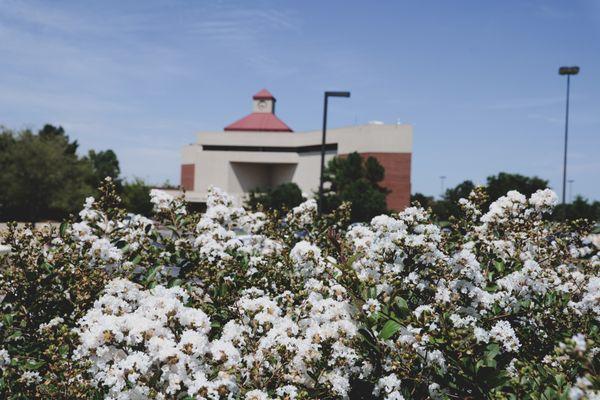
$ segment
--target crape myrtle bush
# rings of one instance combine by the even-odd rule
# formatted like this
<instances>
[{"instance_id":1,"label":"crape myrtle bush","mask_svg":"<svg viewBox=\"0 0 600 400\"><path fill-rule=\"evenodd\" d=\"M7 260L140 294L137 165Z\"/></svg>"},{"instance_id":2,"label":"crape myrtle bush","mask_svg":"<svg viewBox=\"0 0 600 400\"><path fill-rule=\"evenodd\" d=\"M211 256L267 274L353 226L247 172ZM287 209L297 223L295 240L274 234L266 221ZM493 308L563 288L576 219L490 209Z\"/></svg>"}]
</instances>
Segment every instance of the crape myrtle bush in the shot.
<instances>
[{"instance_id":1,"label":"crape myrtle bush","mask_svg":"<svg viewBox=\"0 0 600 400\"><path fill-rule=\"evenodd\" d=\"M229 195L211 188L205 214L188 214L182 200L153 190L154 220L123 212L111 181L104 182L99 200L88 198L78 220L64 222L58 230L38 231L11 225L1 241L12 250L1 257L0 397L12 399L318 399L455 399L459 398L534 399L596 399L600 397L599 358L600 287L598 247L585 222L561 223L546 219L557 199L551 190L538 191L528 198L512 190L484 211L485 193L478 188L460 202L464 215L443 233L423 209L412 207L397 215L375 217L369 224L348 226L350 211L347 204L324 218L317 217L315 200L308 200L286 214L251 212L234 206Z\"/></svg>"}]
</instances>

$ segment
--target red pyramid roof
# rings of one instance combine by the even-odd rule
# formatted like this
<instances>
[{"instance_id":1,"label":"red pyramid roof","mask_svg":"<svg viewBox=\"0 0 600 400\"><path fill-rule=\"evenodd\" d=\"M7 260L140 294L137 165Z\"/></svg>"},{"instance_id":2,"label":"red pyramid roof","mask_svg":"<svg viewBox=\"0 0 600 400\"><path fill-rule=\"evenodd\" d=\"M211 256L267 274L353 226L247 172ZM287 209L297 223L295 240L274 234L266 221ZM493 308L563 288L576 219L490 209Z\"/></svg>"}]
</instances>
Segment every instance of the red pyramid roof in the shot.
<instances>
[{"instance_id":1,"label":"red pyramid roof","mask_svg":"<svg viewBox=\"0 0 600 400\"><path fill-rule=\"evenodd\" d=\"M292 132L294 131L272 113L251 113L245 117L231 124L224 128L225 131L259 131L282 132Z\"/></svg>"},{"instance_id":2,"label":"red pyramid roof","mask_svg":"<svg viewBox=\"0 0 600 400\"><path fill-rule=\"evenodd\" d=\"M267 90L265 89L263 89L257 93L253 96L253 99L271 99L275 100L274 96Z\"/></svg>"}]
</instances>

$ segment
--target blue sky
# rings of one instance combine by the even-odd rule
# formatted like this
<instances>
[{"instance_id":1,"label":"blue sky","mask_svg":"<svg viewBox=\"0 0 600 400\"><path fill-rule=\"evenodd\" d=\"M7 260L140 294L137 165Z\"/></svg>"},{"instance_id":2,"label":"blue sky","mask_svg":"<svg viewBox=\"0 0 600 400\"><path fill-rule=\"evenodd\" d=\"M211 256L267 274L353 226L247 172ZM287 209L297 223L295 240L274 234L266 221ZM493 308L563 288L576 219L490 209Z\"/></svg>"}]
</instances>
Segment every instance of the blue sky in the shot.
<instances>
[{"instance_id":1,"label":"blue sky","mask_svg":"<svg viewBox=\"0 0 600 400\"><path fill-rule=\"evenodd\" d=\"M62 125L83 149L115 149L124 175L141 177L155 183L179 180L180 148L195 139L195 131L218 130L250 111L250 96L265 86L278 98L277 114L297 132L320 128L323 90L351 90L351 99L338 99L330 108L330 127L380 120L389 124L398 121L414 125L413 190L436 196L440 191L440 175L447 176L446 187L470 178L481 184L489 174L505 171L545 177L557 191L561 189L565 80L556 73L560 65L581 65L581 74L573 79L568 179L574 179L573 192L600 200L600 1L358 1L205 1L181 1L23 2L0 0L0 124L10 128L39 128L46 122Z\"/></svg>"}]
</instances>

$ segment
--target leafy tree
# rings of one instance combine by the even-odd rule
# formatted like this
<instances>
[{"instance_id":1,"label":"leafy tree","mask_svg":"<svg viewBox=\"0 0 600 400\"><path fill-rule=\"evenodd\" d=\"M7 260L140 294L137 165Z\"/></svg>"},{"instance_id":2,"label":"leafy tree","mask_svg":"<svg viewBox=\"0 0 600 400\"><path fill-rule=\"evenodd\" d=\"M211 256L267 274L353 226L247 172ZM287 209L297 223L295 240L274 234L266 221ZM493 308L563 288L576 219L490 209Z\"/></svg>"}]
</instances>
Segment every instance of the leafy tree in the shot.
<instances>
[{"instance_id":1,"label":"leafy tree","mask_svg":"<svg viewBox=\"0 0 600 400\"><path fill-rule=\"evenodd\" d=\"M441 221L447 221L452 216L456 216L460 214L460 208L457 201L462 198L467 198L468 196L475 187L474 183L467 179L453 188L448 188L441 200L432 204L432 209Z\"/></svg>"},{"instance_id":2,"label":"leafy tree","mask_svg":"<svg viewBox=\"0 0 600 400\"><path fill-rule=\"evenodd\" d=\"M80 209L85 197L95 194L95 190L106 176L111 177L115 183L120 193L124 196L131 211L149 214L149 195L149 187L140 180L133 180L127 188L123 188L119 179L120 170L117 156L112 150L100 151L90 150L85 157L79 158L77 154L78 144L76 140L71 141L64 128L47 124L36 133L29 130L16 132L0 127L0 204L0 220L40 221L46 219L60 219Z\"/></svg>"},{"instance_id":3,"label":"leafy tree","mask_svg":"<svg viewBox=\"0 0 600 400\"><path fill-rule=\"evenodd\" d=\"M384 167L380 164L376 158L372 157L368 157L364 163L365 169L365 177L370 183L376 187L381 191L377 184L383 180L385 175L385 171Z\"/></svg>"},{"instance_id":4,"label":"leafy tree","mask_svg":"<svg viewBox=\"0 0 600 400\"><path fill-rule=\"evenodd\" d=\"M484 209L487 209L491 203L511 190L516 190L525 195L529 196L536 191L540 189L544 189L548 187L548 181L537 177L529 177L518 174L501 172L497 175L487 177L486 193L489 195L488 201L484 204ZM418 200L422 206L431 208L438 221L447 221L452 217L456 217L460 215L460 208L457 201L461 198L467 198L470 192L475 188L475 184L469 180L465 180L453 188L448 188L440 200L434 200L433 197L427 197L418 193L411 197L414 200Z\"/></svg>"},{"instance_id":5,"label":"leafy tree","mask_svg":"<svg viewBox=\"0 0 600 400\"><path fill-rule=\"evenodd\" d=\"M118 179L120 172L119 162L114 151L109 149L110 150L102 151L89 150L88 154L85 158L90 164L92 170L92 174L90 178L90 185L95 188L99 187L100 183L107 177L111 178L119 185Z\"/></svg>"},{"instance_id":6,"label":"leafy tree","mask_svg":"<svg viewBox=\"0 0 600 400\"><path fill-rule=\"evenodd\" d=\"M60 218L79 209L86 195L93 191L87 180L91 173L90 165L76 156L77 141L71 142L61 127L57 128L47 124L37 135L28 130L17 133L5 130L1 136L0 145L2 149L0 155L0 218L5 219L32 221Z\"/></svg>"},{"instance_id":7,"label":"leafy tree","mask_svg":"<svg viewBox=\"0 0 600 400\"><path fill-rule=\"evenodd\" d=\"M255 210L259 204L268 209L275 209L280 210L284 208L289 209L299 205L303 200L302 193L299 187L294 182L287 182L289 183L284 183L274 188L258 189L251 191L246 202L247 206Z\"/></svg>"},{"instance_id":8,"label":"leafy tree","mask_svg":"<svg viewBox=\"0 0 600 400\"><path fill-rule=\"evenodd\" d=\"M386 195L388 194L374 186L366 179L360 179L351 183L346 187L340 191L339 198L343 201L351 203L351 222L368 222L374 217L383 213L387 212Z\"/></svg>"},{"instance_id":9,"label":"leafy tree","mask_svg":"<svg viewBox=\"0 0 600 400\"><path fill-rule=\"evenodd\" d=\"M579 195L578 195L573 202L564 205L560 204L557 206L553 216L555 220L570 219L568 220L583 219L588 219L589 221L600 222L600 202L598 201L591 202Z\"/></svg>"},{"instance_id":10,"label":"leafy tree","mask_svg":"<svg viewBox=\"0 0 600 400\"><path fill-rule=\"evenodd\" d=\"M428 208L432 206L435 202L434 197L432 196L427 196L424 194L418 192L412 195L411 196L411 202L417 202L420 206L424 208Z\"/></svg>"},{"instance_id":11,"label":"leafy tree","mask_svg":"<svg viewBox=\"0 0 600 400\"><path fill-rule=\"evenodd\" d=\"M511 190L515 190L523 194L528 197L539 189L544 189L548 188L548 181L535 176L533 177L529 177L518 174L514 174L502 172L497 175L487 177L486 191L489 197L487 206L502 196L506 195L507 192Z\"/></svg>"},{"instance_id":12,"label":"leafy tree","mask_svg":"<svg viewBox=\"0 0 600 400\"><path fill-rule=\"evenodd\" d=\"M324 181L329 185L324 194L324 199L322 207L326 213L338 207L344 201L351 203L351 221L356 222L365 222L377 215L387 212L386 197L389 191L379 185L385 175L384 167L373 157L368 157L365 161L358 153L354 152L345 157L336 157L330 160L324 173Z\"/></svg>"},{"instance_id":13,"label":"leafy tree","mask_svg":"<svg viewBox=\"0 0 600 400\"><path fill-rule=\"evenodd\" d=\"M60 126L56 127L50 124L46 124L42 129L38 131L39 137L45 140L52 140L56 138L63 137L67 139L68 144L65 150L68 154L75 155L79 145L78 144L77 139L70 143L68 135L66 135L64 128Z\"/></svg>"},{"instance_id":14,"label":"leafy tree","mask_svg":"<svg viewBox=\"0 0 600 400\"><path fill-rule=\"evenodd\" d=\"M149 194L151 187L144 182L141 178L136 178L132 181L127 181L122 184L122 195L121 195L125 208L130 212L147 216L151 215L153 207L153 204L151 203Z\"/></svg>"}]
</instances>

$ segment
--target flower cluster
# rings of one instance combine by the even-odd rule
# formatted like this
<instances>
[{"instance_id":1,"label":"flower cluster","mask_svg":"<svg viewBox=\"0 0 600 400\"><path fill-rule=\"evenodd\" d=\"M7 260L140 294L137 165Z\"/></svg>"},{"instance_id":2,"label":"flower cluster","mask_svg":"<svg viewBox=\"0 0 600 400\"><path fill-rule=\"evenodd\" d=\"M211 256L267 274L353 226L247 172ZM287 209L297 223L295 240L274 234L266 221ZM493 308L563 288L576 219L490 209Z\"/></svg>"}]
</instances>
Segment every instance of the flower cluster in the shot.
<instances>
[{"instance_id":1,"label":"flower cluster","mask_svg":"<svg viewBox=\"0 0 600 400\"><path fill-rule=\"evenodd\" d=\"M348 204L331 214L319 217L315 200L309 200L283 215L268 210L254 213L236 205L231 196L217 188L210 188L205 213L188 212L182 199L154 189L150 195L156 211L152 220L123 212L107 180L98 199L88 198L78 219L46 232L12 227L2 240L11 250L0 255L1 310L0 340L0 397L7 398L208 399L288 400L370 398L374 399L539 398L595 399L600 395L600 307L599 244L586 222L562 223L547 218L558 200L552 190L539 191L528 197L512 190L483 210L485 197L480 188L458 203L466 215L442 229L423 208L409 207L399 213L375 217L368 223L347 225Z\"/></svg>"}]
</instances>

